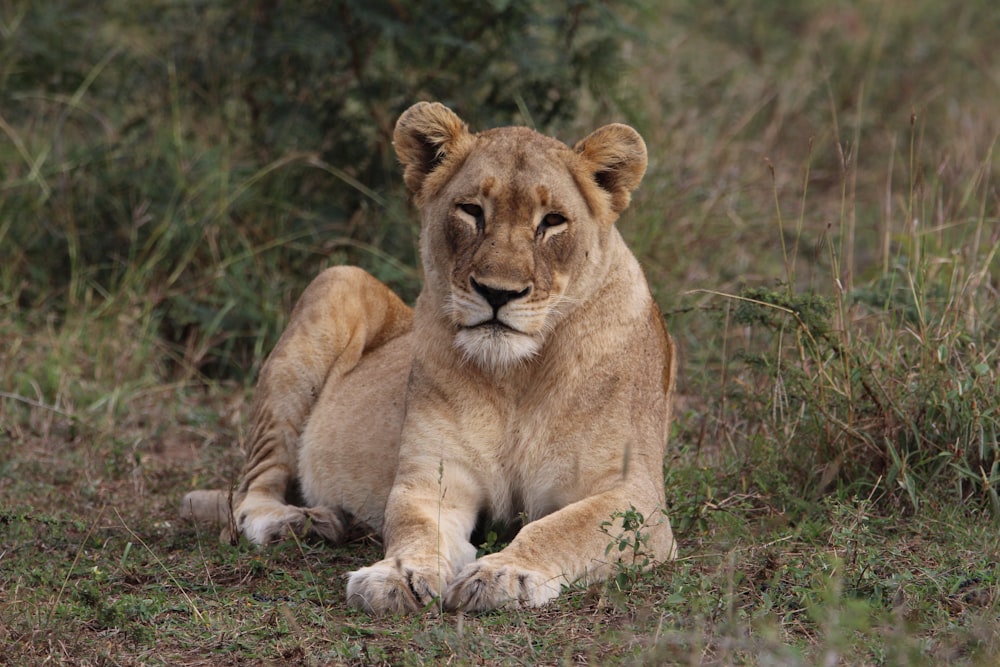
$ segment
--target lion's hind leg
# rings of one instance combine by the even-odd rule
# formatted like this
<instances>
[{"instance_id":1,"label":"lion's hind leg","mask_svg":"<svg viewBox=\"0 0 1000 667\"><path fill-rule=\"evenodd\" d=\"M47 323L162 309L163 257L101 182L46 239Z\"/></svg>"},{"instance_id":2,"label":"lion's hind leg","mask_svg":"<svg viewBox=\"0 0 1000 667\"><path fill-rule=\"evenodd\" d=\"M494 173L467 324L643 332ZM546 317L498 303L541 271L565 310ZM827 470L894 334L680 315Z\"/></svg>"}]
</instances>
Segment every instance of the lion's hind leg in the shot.
<instances>
[{"instance_id":1,"label":"lion's hind leg","mask_svg":"<svg viewBox=\"0 0 1000 667\"><path fill-rule=\"evenodd\" d=\"M308 287L295 307L288 325L261 371L250 415L250 430L246 445L247 458L237 496L241 499L235 507L234 518L237 530L253 543L264 544L296 534L315 533L331 541L338 541L343 534L343 523L335 507L298 507L289 503L289 492L299 477L298 465L300 438L325 387L338 382L359 363L364 355L410 330L413 312L387 287L363 270L353 267L336 267L324 271Z\"/></svg>"}]
</instances>

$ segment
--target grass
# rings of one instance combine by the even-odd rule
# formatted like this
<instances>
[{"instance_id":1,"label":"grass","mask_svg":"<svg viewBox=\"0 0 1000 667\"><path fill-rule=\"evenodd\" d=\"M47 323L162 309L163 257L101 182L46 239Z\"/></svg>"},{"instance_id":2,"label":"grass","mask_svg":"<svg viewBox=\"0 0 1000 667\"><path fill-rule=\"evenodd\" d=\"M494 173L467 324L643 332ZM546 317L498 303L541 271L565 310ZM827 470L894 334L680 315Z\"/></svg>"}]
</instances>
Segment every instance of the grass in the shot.
<instances>
[{"instance_id":1,"label":"grass","mask_svg":"<svg viewBox=\"0 0 1000 667\"><path fill-rule=\"evenodd\" d=\"M665 466L671 517L680 540L680 559L642 574L627 567L609 584L575 588L545 609L374 620L344 605L344 575L380 553L370 536L344 547L292 542L263 550L219 545L216 536L176 523L177 503L187 489L230 486L237 471L253 375L306 278L330 262L361 261L412 297L412 225L396 191L379 192L347 219L289 197L297 184L354 178L338 164L296 151L253 159L236 101L211 116L191 100L218 90L168 68L143 70L165 79L159 97L117 105L108 90L127 89L120 51L105 51L62 63L70 92L45 98L19 83L19 70L1 66L0 157L0 600L0 664L451 664L992 665L1000 658L1000 444L1000 199L997 194L998 20L989 3L942 4L922 0L904 5L861 1L850 6L679 2L638 9L625 86L581 98L579 116L559 133L570 137L622 116L640 128L650 148L650 171L621 227L640 258L683 353L673 449ZM24 29L18 3L0 12L7 50ZM162 45L145 32L123 31L130 58ZM17 52L19 67L38 67L44 55ZM641 529L622 538L641 543Z\"/></svg>"}]
</instances>

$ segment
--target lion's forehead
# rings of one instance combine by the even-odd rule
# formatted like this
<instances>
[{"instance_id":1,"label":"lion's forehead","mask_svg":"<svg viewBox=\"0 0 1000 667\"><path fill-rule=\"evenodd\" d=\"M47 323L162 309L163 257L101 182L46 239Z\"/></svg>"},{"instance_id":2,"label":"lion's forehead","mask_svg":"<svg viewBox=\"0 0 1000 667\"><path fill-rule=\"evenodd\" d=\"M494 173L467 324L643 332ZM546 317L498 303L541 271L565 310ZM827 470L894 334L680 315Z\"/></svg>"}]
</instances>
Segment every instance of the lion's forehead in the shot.
<instances>
[{"instance_id":1,"label":"lion's forehead","mask_svg":"<svg viewBox=\"0 0 1000 667\"><path fill-rule=\"evenodd\" d=\"M488 142L472 151L453 181L459 196L481 196L490 200L520 207L551 208L573 207L585 204L584 194L580 191L579 178L575 175L572 150L554 140L548 142ZM547 139L536 134L536 139Z\"/></svg>"},{"instance_id":2,"label":"lion's forehead","mask_svg":"<svg viewBox=\"0 0 1000 667\"><path fill-rule=\"evenodd\" d=\"M544 135L525 127L501 127L475 134L476 143L479 150L486 151L493 149L508 152L514 152L521 150L528 154L538 154L550 150L561 152L571 152L572 148L557 139Z\"/></svg>"}]
</instances>

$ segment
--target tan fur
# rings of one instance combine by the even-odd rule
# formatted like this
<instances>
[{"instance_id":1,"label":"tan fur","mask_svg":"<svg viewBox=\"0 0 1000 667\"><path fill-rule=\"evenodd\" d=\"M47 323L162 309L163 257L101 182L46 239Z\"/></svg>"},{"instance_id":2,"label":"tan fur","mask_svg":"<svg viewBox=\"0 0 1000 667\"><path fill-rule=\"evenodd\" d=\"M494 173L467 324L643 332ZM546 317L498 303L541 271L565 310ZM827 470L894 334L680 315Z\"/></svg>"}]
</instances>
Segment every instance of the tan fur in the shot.
<instances>
[{"instance_id":1,"label":"tan fur","mask_svg":"<svg viewBox=\"0 0 1000 667\"><path fill-rule=\"evenodd\" d=\"M633 506L646 517L647 549L656 560L672 559L676 547L664 508L663 465L675 373L674 348L638 263L613 225L646 170L646 151L641 137L626 125L608 125L571 147L524 128L501 128L472 135L458 117L440 104L419 103L400 117L393 140L422 221L421 247L425 284L412 314L385 286L360 270L342 267L322 273L304 294L284 335L263 369L256 393L243 481L235 497L235 529L259 544L310 529L334 541L341 537L346 516L369 524L384 535L385 559L349 575L348 602L374 613L417 611L439 600L449 609L482 610L508 604L540 605L557 596L563 584L604 579L631 553L606 552L610 539L600 525ZM527 521L507 548L477 560L469 537L479 517ZM203 520L219 516L220 496L196 491L185 499L186 514ZM304 507L288 504L289 483L299 480Z\"/></svg>"}]
</instances>

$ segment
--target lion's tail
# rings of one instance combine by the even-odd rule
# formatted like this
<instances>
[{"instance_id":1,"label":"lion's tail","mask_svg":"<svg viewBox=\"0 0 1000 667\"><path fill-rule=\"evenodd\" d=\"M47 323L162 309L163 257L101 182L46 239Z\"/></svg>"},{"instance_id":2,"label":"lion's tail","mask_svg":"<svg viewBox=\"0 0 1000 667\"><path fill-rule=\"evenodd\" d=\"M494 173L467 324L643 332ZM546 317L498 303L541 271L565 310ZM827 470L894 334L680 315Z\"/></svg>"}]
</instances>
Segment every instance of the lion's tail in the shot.
<instances>
[{"instance_id":1,"label":"lion's tail","mask_svg":"<svg viewBox=\"0 0 1000 667\"><path fill-rule=\"evenodd\" d=\"M182 500L180 508L180 519L219 528L223 531L219 538L224 542L230 542L235 535L235 528L232 509L233 501L231 493L219 490L195 490L186 494Z\"/></svg>"}]
</instances>

